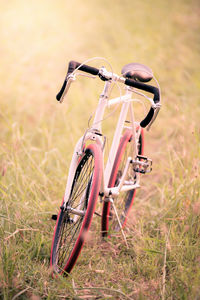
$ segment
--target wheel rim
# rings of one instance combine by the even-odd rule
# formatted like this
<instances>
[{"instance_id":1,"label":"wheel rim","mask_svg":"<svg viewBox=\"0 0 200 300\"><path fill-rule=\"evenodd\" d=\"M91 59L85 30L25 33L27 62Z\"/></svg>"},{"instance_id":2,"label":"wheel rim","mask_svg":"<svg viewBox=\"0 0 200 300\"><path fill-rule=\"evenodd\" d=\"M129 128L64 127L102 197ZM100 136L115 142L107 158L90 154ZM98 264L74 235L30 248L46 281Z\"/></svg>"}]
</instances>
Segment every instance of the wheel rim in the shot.
<instances>
[{"instance_id":1,"label":"wheel rim","mask_svg":"<svg viewBox=\"0 0 200 300\"><path fill-rule=\"evenodd\" d=\"M59 273L66 269L67 262L73 250L76 243L78 237L81 233L82 225L84 218L84 216L78 216L73 214L67 210L61 210L57 228L57 232L54 238L58 240L55 242L56 248L53 256L52 263L56 272ZM73 209L86 210L88 204L88 200L94 169L94 158L91 152L87 151L86 155L81 160L77 169L74 180L72 186L72 190L67 206L73 208Z\"/></svg>"}]
</instances>

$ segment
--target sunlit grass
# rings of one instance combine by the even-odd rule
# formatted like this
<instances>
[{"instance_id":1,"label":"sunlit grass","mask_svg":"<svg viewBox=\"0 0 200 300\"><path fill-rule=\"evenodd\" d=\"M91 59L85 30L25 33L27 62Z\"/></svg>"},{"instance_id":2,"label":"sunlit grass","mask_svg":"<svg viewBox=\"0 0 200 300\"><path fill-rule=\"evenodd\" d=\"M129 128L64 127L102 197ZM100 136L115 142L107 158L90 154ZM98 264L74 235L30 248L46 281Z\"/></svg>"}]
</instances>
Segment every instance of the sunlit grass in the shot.
<instances>
[{"instance_id":1,"label":"sunlit grass","mask_svg":"<svg viewBox=\"0 0 200 300\"><path fill-rule=\"evenodd\" d=\"M42 298L53 299L65 298L94 299L98 296L102 299L165 299L198 299L200 276L199 270L200 262L199 243L200 227L199 172L200 142L199 119L200 110L199 89L200 62L199 53L199 1L141 1L137 0L85 1L34 1L14 0L1 3L0 22L0 83L0 122L1 126L0 137L0 235L1 239L0 254L0 291L2 299L38 299ZM68 61L72 59L81 61L96 56L107 57L116 72L120 73L122 66L127 63L136 61L146 64L152 68L161 85L163 106L158 118L151 131L146 133L145 154L153 159L153 172L143 177L143 187L137 194L132 213L127 227L128 251L125 246L121 235L113 237L107 241L100 240L99 218L95 216L90 235L81 255L71 275L67 278L51 279L49 265L50 250L54 224L51 220L51 214L58 210L64 191L67 178L67 172L75 143L88 125L88 119L96 107L97 97L102 88L102 82L83 77L73 85L65 102L61 105L56 102L55 96L65 76ZM102 124L108 136L109 145L115 114ZM94 65L99 67L105 62L97 60Z\"/></svg>"}]
</instances>

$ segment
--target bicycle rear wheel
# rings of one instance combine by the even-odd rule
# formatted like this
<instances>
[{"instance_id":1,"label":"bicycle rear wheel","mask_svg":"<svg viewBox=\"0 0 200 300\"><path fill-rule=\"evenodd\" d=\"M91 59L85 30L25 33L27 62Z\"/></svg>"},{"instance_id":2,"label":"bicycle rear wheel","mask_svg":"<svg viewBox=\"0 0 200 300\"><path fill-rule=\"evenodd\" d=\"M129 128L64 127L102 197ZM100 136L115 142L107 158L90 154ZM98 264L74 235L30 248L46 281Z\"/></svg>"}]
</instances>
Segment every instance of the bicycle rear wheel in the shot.
<instances>
[{"instance_id":1,"label":"bicycle rear wheel","mask_svg":"<svg viewBox=\"0 0 200 300\"><path fill-rule=\"evenodd\" d=\"M132 144L131 142L132 138L132 134L131 130L126 130L120 141L116 156L112 170L108 186L111 187L117 186L119 183L125 167L127 159L130 155L132 157L131 152L132 154ZM120 196L114 199L114 203L116 207L122 227L126 225L128 215L129 215L134 199L136 193L136 189L120 193ZM107 236L109 229L112 231L119 231L120 227L112 208L111 203L104 201L102 213L101 230L102 228L102 236ZM144 134L142 128L138 141L138 154L143 156L144 146ZM128 174L126 180L130 180L134 181L133 173L128 171Z\"/></svg>"},{"instance_id":2,"label":"bicycle rear wheel","mask_svg":"<svg viewBox=\"0 0 200 300\"><path fill-rule=\"evenodd\" d=\"M99 193L102 173L102 152L100 148L97 144L90 144L85 150L85 152L78 165L74 176L70 196L65 209L62 203L58 216L53 238L51 250L51 257L50 262L54 273L63 274L70 273L76 262L86 238L87 232L89 229Z\"/></svg>"}]
</instances>

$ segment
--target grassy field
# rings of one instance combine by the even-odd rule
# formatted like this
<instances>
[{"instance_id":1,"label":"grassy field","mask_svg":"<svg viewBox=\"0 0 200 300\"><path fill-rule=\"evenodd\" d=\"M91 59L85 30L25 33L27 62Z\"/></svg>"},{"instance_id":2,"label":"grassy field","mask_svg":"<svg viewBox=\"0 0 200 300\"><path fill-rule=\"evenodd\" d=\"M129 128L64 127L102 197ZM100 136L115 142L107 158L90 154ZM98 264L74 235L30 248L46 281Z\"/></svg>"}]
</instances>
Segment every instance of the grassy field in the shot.
<instances>
[{"instance_id":1,"label":"grassy field","mask_svg":"<svg viewBox=\"0 0 200 300\"><path fill-rule=\"evenodd\" d=\"M36 1L15 0L1 1L0 25L0 183L0 299L147 299L200 300L200 294L200 159L200 129L199 125L200 107L200 5L198 0L155 1L123 0L93 0L56 1L50 0ZM90 79L82 79L71 88L68 99L60 106L54 98L65 76L68 61L72 59L80 61L97 56L108 58L115 72L120 73L122 66L130 62L138 62L146 64L152 68L161 85L162 93L162 109L150 132L146 132L145 154L153 159L153 172L143 177L144 186L137 194L127 230L129 249L125 248L122 236L115 236L107 241L102 241L100 237L98 216L94 217L90 237L71 275L67 278L51 279L49 266L50 250L54 224L51 220L51 214L57 212L64 192L68 169L73 149L77 139L87 127L87 122L91 112L95 109L97 96L102 88L102 82ZM106 131L112 131L112 117L105 124ZM105 63L97 61L93 64L98 67Z\"/></svg>"}]
</instances>

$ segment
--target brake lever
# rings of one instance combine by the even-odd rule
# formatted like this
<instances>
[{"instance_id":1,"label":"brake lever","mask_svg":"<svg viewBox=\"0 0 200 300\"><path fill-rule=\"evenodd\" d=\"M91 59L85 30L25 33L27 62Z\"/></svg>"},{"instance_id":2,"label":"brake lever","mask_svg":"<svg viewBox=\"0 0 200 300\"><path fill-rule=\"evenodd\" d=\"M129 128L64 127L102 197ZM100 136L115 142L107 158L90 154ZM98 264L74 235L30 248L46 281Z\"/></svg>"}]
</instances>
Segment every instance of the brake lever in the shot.
<instances>
[{"instance_id":1,"label":"brake lever","mask_svg":"<svg viewBox=\"0 0 200 300\"><path fill-rule=\"evenodd\" d=\"M69 74L66 79L67 83L66 87L62 95L62 96L59 101L61 103L63 102L64 98L66 95L69 89L72 82L76 80L76 75L74 74Z\"/></svg>"},{"instance_id":2,"label":"brake lever","mask_svg":"<svg viewBox=\"0 0 200 300\"><path fill-rule=\"evenodd\" d=\"M151 130L150 129L150 128L155 120L156 119L161 107L161 104L159 103L155 103L153 109L154 107L154 114L152 119L148 125L147 127L147 131Z\"/></svg>"}]
</instances>

